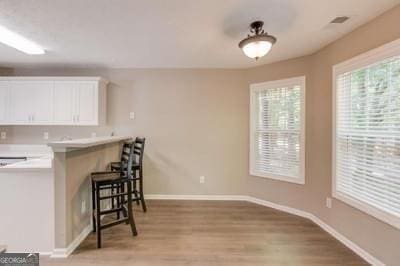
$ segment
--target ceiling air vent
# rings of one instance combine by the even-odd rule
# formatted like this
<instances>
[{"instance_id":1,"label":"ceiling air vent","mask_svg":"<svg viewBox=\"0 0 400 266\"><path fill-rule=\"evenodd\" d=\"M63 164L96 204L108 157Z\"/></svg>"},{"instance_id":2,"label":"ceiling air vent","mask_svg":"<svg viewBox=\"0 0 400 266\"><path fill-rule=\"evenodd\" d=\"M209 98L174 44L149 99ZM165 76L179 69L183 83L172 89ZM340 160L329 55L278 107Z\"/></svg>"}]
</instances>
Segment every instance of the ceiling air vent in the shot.
<instances>
[{"instance_id":1,"label":"ceiling air vent","mask_svg":"<svg viewBox=\"0 0 400 266\"><path fill-rule=\"evenodd\" d=\"M339 16L341 17L337 17L333 19L330 23L333 24L341 24L348 20L350 18L346 16Z\"/></svg>"}]
</instances>

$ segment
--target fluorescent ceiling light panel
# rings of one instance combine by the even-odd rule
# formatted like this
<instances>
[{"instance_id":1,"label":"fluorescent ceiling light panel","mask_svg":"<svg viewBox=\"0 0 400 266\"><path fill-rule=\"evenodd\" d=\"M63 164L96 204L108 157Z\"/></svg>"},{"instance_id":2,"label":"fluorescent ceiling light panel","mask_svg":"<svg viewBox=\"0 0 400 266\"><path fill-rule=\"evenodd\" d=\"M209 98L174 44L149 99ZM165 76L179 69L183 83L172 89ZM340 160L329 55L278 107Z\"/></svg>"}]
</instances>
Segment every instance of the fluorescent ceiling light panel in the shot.
<instances>
[{"instance_id":1,"label":"fluorescent ceiling light panel","mask_svg":"<svg viewBox=\"0 0 400 266\"><path fill-rule=\"evenodd\" d=\"M0 25L0 42L16 49L28 54L36 55L45 53L45 50L36 44L29 40L15 33Z\"/></svg>"}]
</instances>

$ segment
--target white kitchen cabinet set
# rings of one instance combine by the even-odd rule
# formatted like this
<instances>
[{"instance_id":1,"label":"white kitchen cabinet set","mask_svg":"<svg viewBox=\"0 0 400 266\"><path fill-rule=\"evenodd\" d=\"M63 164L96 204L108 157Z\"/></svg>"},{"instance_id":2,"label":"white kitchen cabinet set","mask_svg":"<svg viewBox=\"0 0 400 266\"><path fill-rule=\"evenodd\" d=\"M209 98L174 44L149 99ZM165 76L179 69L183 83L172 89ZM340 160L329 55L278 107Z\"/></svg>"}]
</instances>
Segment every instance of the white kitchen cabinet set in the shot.
<instances>
[{"instance_id":1,"label":"white kitchen cabinet set","mask_svg":"<svg viewBox=\"0 0 400 266\"><path fill-rule=\"evenodd\" d=\"M105 124L106 118L106 87L108 82L100 77L13 77L0 77L0 125L69 125L84 126Z\"/></svg>"}]
</instances>

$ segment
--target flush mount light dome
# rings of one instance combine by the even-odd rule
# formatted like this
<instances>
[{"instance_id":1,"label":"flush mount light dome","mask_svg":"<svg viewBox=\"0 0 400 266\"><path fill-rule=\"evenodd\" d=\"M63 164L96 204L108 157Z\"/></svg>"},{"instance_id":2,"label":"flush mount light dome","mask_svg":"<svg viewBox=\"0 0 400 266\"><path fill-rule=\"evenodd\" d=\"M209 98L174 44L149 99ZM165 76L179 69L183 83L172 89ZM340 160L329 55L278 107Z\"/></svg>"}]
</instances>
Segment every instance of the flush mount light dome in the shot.
<instances>
[{"instance_id":1,"label":"flush mount light dome","mask_svg":"<svg viewBox=\"0 0 400 266\"><path fill-rule=\"evenodd\" d=\"M251 22L250 27L251 27L250 32L254 34L252 35L249 34L247 38L243 39L239 44L239 47L244 51L245 55L251 58L257 59L266 55L270 50L272 46L277 40L274 36L267 34L262 28L265 22L260 21L256 21L252 23Z\"/></svg>"}]
</instances>

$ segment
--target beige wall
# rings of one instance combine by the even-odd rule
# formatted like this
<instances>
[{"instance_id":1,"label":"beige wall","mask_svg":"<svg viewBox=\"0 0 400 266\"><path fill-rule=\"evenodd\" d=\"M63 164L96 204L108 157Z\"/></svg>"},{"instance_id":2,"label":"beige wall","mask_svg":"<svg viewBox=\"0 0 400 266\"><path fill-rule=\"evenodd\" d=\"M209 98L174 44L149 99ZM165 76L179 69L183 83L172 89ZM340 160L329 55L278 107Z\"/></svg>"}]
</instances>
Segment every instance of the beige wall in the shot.
<instances>
[{"instance_id":1,"label":"beige wall","mask_svg":"<svg viewBox=\"0 0 400 266\"><path fill-rule=\"evenodd\" d=\"M400 265L399 245L400 241L400 231L391 226L372 217L338 200L334 200L332 209L325 208L326 197L331 197L331 172L332 102L332 66L345 60L396 39L400 38L400 5L316 53L310 56L269 65L248 70L247 77L248 83L277 79L300 75L306 75L306 185L299 185L248 176L246 180L247 194L278 203L311 212L364 249L388 265Z\"/></svg>"},{"instance_id":2,"label":"beige wall","mask_svg":"<svg viewBox=\"0 0 400 266\"><path fill-rule=\"evenodd\" d=\"M317 121L319 115L323 116L320 122L314 123L312 138L316 140L310 148L311 156L310 178L315 181L312 185L313 190L312 201L318 204L311 205L313 213L318 213L319 217L378 258L390 265L400 265L399 245L400 241L400 230L380 221L337 200L333 202L333 206L331 210L324 208L324 199L331 190L331 117L332 103L331 99L332 89L332 65L336 64L362 53L396 39L400 38L400 6L399 6L358 29L349 35L323 49L312 57L312 65L314 81L313 86L315 94L314 103L315 108L311 119Z\"/></svg>"},{"instance_id":3,"label":"beige wall","mask_svg":"<svg viewBox=\"0 0 400 266\"><path fill-rule=\"evenodd\" d=\"M110 79L108 108L109 124L105 127L3 127L9 134L8 142L42 142L43 131L49 132L51 137L56 139L63 135L78 137L89 136L91 132L108 135L112 130L120 134L143 135L148 138L145 161L146 193L157 194L246 194L311 212L379 259L390 265L396 265L400 260L398 249L400 231L334 199L332 210L325 207L325 198L331 195L331 103L332 99L331 74L332 65L400 37L400 5L339 40L312 55L245 70L178 70L160 70L118 69L111 70L89 69L15 69L15 75L100 75ZM300 185L249 176L248 165L249 83L292 77L306 75L306 185ZM203 186L199 184L199 175L206 175L206 182ZM128 119L130 110L136 112L136 119L132 121Z\"/></svg>"},{"instance_id":4,"label":"beige wall","mask_svg":"<svg viewBox=\"0 0 400 266\"><path fill-rule=\"evenodd\" d=\"M68 69L51 70L15 69L15 75L100 75L112 81L108 88L108 125L104 127L47 127L35 126L1 127L8 132L8 142L19 143L45 142L42 137L44 132L50 132L50 139L58 139L65 134L74 137L89 137L91 131L100 134L109 134L113 131L118 134L142 135L147 138L145 157L145 173L146 177L145 192L153 194L242 194L243 180L247 173L248 139L248 90L241 71L237 70L129 70ZM204 174L207 183L201 185L198 178ZM129 111L135 111L135 120L129 120Z\"/></svg>"}]
</instances>

